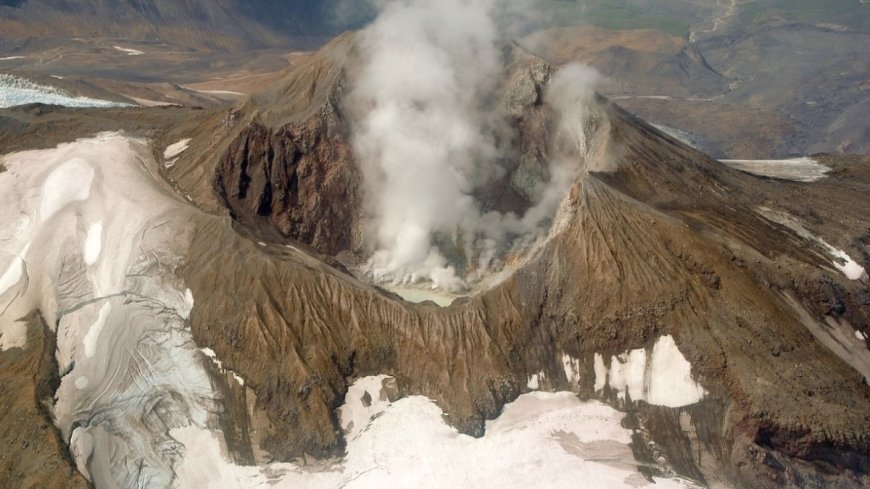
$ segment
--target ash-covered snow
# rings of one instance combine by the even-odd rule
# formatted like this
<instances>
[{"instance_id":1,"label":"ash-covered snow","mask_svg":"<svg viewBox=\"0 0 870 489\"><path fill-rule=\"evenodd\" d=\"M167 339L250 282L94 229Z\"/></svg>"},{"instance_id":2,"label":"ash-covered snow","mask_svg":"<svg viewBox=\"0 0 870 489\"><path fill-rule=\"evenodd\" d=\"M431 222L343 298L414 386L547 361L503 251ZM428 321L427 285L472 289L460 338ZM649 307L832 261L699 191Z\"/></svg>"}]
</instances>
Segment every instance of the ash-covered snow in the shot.
<instances>
[{"instance_id":1,"label":"ash-covered snow","mask_svg":"<svg viewBox=\"0 0 870 489\"><path fill-rule=\"evenodd\" d=\"M701 150L701 146L693 135L687 131L662 124L653 123L652 125L657 129L688 146Z\"/></svg>"},{"instance_id":2,"label":"ash-covered snow","mask_svg":"<svg viewBox=\"0 0 870 489\"><path fill-rule=\"evenodd\" d=\"M101 108L114 107L130 107L130 104L97 99L81 96L76 96L52 86L38 84L32 81L9 74L0 74L0 108L5 108L34 103L80 108L91 107Z\"/></svg>"}]
</instances>

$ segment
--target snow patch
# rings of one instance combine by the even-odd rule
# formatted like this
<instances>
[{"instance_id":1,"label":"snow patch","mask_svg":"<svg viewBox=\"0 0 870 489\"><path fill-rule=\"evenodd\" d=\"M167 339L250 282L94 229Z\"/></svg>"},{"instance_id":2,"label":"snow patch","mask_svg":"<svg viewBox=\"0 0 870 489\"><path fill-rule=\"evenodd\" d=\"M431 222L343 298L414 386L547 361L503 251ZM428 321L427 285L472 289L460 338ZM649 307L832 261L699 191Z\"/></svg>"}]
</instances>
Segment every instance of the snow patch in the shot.
<instances>
[{"instance_id":1,"label":"snow patch","mask_svg":"<svg viewBox=\"0 0 870 489\"><path fill-rule=\"evenodd\" d=\"M604 357L600 354L596 353L594 356L594 370L595 376L594 391L598 392L604 389L607 384L607 368L604 363Z\"/></svg>"},{"instance_id":2,"label":"snow patch","mask_svg":"<svg viewBox=\"0 0 870 489\"><path fill-rule=\"evenodd\" d=\"M78 158L74 158L53 170L44 183L40 211L40 215L43 220L51 217L58 211L67 205L74 202L81 202L87 200L90 195L91 187L95 174L94 169L83 160Z\"/></svg>"},{"instance_id":3,"label":"snow patch","mask_svg":"<svg viewBox=\"0 0 870 489\"><path fill-rule=\"evenodd\" d=\"M757 211L764 217L774 222L790 229L805 239L816 242L824 248L833 260L832 261L833 266L851 280L860 280L867 277L867 273L865 269L851 258L842 250L836 248L820 237L813 234L795 217L785 212L775 210L764 207L759 207Z\"/></svg>"},{"instance_id":4,"label":"snow patch","mask_svg":"<svg viewBox=\"0 0 870 489\"><path fill-rule=\"evenodd\" d=\"M634 400L646 399L645 391L646 391L645 377L646 367L646 351L643 349L638 349L612 357L610 366L609 379L609 383L610 387L617 390L620 398L624 397L626 393Z\"/></svg>"},{"instance_id":5,"label":"snow patch","mask_svg":"<svg viewBox=\"0 0 870 489\"><path fill-rule=\"evenodd\" d=\"M821 242L827 246L829 252L834 259L833 264L835 268L842 272L845 276L851 280L860 280L866 273L865 269L851 258L842 250L837 249L823 241Z\"/></svg>"},{"instance_id":6,"label":"snow patch","mask_svg":"<svg viewBox=\"0 0 870 489\"><path fill-rule=\"evenodd\" d=\"M678 407L692 404L698 402L706 396L706 391L691 378L691 365L677 348L672 336L667 335L661 337L654 345L651 356L651 370L649 382L649 389L647 401L651 404L673 407Z\"/></svg>"},{"instance_id":7,"label":"snow patch","mask_svg":"<svg viewBox=\"0 0 870 489\"><path fill-rule=\"evenodd\" d=\"M527 383L527 388L531 390L536 390L540 389L540 385L543 380L546 374L542 371L541 372L531 375Z\"/></svg>"},{"instance_id":8,"label":"snow patch","mask_svg":"<svg viewBox=\"0 0 870 489\"><path fill-rule=\"evenodd\" d=\"M89 381L88 377L84 376L79 376L75 381L75 385L77 389L82 390L86 389L89 385Z\"/></svg>"},{"instance_id":9,"label":"snow patch","mask_svg":"<svg viewBox=\"0 0 870 489\"><path fill-rule=\"evenodd\" d=\"M93 323L83 341L85 349L85 356L88 358L93 358L96 353L99 338L102 331L105 326L112 309L112 305L107 300L100 309L94 323Z\"/></svg>"},{"instance_id":10,"label":"snow patch","mask_svg":"<svg viewBox=\"0 0 870 489\"><path fill-rule=\"evenodd\" d=\"M103 229L103 221L101 220L93 224L88 228L84 246L84 259L86 265L93 265L99 257L101 253Z\"/></svg>"},{"instance_id":11,"label":"snow patch","mask_svg":"<svg viewBox=\"0 0 870 489\"><path fill-rule=\"evenodd\" d=\"M398 295L407 302L416 303L421 303L426 301L430 301L441 307L447 307L451 305L458 296L439 289L425 289L409 287L395 286L384 286L385 289Z\"/></svg>"},{"instance_id":12,"label":"snow patch","mask_svg":"<svg viewBox=\"0 0 870 489\"><path fill-rule=\"evenodd\" d=\"M122 52L128 55L129 56L135 56L144 54L144 52L139 50L128 48L121 47L116 45L117 46L113 46L114 49L118 51Z\"/></svg>"},{"instance_id":13,"label":"snow patch","mask_svg":"<svg viewBox=\"0 0 870 489\"><path fill-rule=\"evenodd\" d=\"M224 95L236 97L241 97L247 95L244 93L235 91L223 90L193 90L199 93L202 93L212 95Z\"/></svg>"},{"instance_id":14,"label":"snow patch","mask_svg":"<svg viewBox=\"0 0 870 489\"><path fill-rule=\"evenodd\" d=\"M644 400L650 404L676 408L700 402L706 395L706 390L691 378L691 365L681 353L670 335L666 335L659 338L648 355L647 349L638 349L611 357L610 368L607 368L601 355L595 354L595 391L600 393L607 385L618 391L617 396L623 400L627 393L633 401Z\"/></svg>"},{"instance_id":15,"label":"snow patch","mask_svg":"<svg viewBox=\"0 0 870 489\"><path fill-rule=\"evenodd\" d=\"M235 372L224 368L222 361L218 359L216 353L210 348L205 347L199 350L214 363L220 373L229 373L240 386L244 386L245 382L244 378L243 378Z\"/></svg>"},{"instance_id":16,"label":"snow patch","mask_svg":"<svg viewBox=\"0 0 870 489\"><path fill-rule=\"evenodd\" d=\"M563 353L561 359L566 378L571 385L577 385L580 380L581 365L579 359L573 359L570 355Z\"/></svg>"},{"instance_id":17,"label":"snow patch","mask_svg":"<svg viewBox=\"0 0 870 489\"><path fill-rule=\"evenodd\" d=\"M7 269L1 277L0 275L0 296L1 296L14 286L18 284L24 274L25 262L21 256L15 256Z\"/></svg>"},{"instance_id":18,"label":"snow patch","mask_svg":"<svg viewBox=\"0 0 870 489\"><path fill-rule=\"evenodd\" d=\"M182 304L178 309L179 314L182 318L186 319L190 319L190 314L194 306L195 301L192 293L191 289L187 288L184 292Z\"/></svg>"},{"instance_id":19,"label":"snow patch","mask_svg":"<svg viewBox=\"0 0 870 489\"><path fill-rule=\"evenodd\" d=\"M396 382L392 377L384 375L360 378L349 386L343 405L338 409L338 414L340 425L348 440L352 440L358 437L363 430L367 427L372 419L384 412L391 403L384 389L384 382Z\"/></svg>"},{"instance_id":20,"label":"snow patch","mask_svg":"<svg viewBox=\"0 0 870 489\"><path fill-rule=\"evenodd\" d=\"M188 145L191 140L192 139L188 138L179 141L168 146L167 147L164 152L164 159L168 160L175 157L179 155L183 152L188 149Z\"/></svg>"},{"instance_id":21,"label":"snow patch","mask_svg":"<svg viewBox=\"0 0 870 489\"><path fill-rule=\"evenodd\" d=\"M87 464L93 453L94 445L93 437L88 433L87 429L79 426L75 428L72 433L69 444L71 453L76 464L77 470L90 482L91 478Z\"/></svg>"},{"instance_id":22,"label":"snow patch","mask_svg":"<svg viewBox=\"0 0 870 489\"><path fill-rule=\"evenodd\" d=\"M768 160L746 160L724 159L719 161L734 169L758 176L807 183L817 181L825 177L831 169L808 157L790 159Z\"/></svg>"}]
</instances>

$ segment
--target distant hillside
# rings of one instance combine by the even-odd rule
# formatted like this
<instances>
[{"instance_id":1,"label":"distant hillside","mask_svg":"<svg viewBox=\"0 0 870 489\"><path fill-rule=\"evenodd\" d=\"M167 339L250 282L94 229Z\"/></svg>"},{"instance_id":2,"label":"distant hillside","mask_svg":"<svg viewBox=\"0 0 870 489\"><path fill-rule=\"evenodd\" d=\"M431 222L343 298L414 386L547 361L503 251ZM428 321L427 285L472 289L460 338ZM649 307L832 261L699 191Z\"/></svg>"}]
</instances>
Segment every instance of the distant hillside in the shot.
<instances>
[{"instance_id":1,"label":"distant hillside","mask_svg":"<svg viewBox=\"0 0 870 489\"><path fill-rule=\"evenodd\" d=\"M22 45L35 39L85 37L123 38L140 41L157 41L195 48L230 50L293 45L303 47L318 45L325 39L353 24L353 17L338 20L335 14L339 0L0 0L0 40L9 46Z\"/></svg>"}]
</instances>

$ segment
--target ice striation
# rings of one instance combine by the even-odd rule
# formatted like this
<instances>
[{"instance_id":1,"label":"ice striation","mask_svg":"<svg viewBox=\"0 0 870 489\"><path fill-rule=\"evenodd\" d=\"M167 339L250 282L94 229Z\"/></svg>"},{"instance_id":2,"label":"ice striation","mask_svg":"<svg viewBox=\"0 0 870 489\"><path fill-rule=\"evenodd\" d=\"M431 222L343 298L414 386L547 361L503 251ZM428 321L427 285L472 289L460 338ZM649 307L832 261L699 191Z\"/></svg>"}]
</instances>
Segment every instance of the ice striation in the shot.
<instances>
[{"instance_id":1,"label":"ice striation","mask_svg":"<svg viewBox=\"0 0 870 489\"><path fill-rule=\"evenodd\" d=\"M193 342L188 322L194 296L175 275L186 247L191 209L171 198L138 162L148 159L148 142L110 132L46 150L18 152L1 159L7 170L0 179L0 268L7 268L0 279L0 334L3 349L24 346L26 340L18 319L37 307L57 336L56 358L61 377L52 414L76 466L97 487L170 487L175 477L173 470L184 449L168 432L191 424L206 428L218 402L203 361Z\"/></svg>"}]
</instances>

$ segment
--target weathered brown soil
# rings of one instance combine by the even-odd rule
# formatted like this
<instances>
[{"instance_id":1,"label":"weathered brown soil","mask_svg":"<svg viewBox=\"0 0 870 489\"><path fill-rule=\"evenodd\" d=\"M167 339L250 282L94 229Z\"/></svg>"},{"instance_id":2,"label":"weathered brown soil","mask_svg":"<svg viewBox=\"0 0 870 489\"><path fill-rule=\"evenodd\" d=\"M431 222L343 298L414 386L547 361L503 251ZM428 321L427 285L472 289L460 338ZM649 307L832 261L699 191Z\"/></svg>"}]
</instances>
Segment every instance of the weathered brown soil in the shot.
<instances>
[{"instance_id":1,"label":"weathered brown soil","mask_svg":"<svg viewBox=\"0 0 870 489\"><path fill-rule=\"evenodd\" d=\"M37 312L21 320L27 322L28 335L26 348L0 352L0 413L0 433L5 447L0 453L0 487L11 489L22 488L86 488L91 485L78 473L68 453L67 449L52 421L49 407L59 380L57 365L54 359L55 339Z\"/></svg>"},{"instance_id":2,"label":"weathered brown soil","mask_svg":"<svg viewBox=\"0 0 870 489\"><path fill-rule=\"evenodd\" d=\"M684 39L651 29L629 30L612 30L586 25L581 26L557 27L535 32L520 41L523 46L554 65L560 65L571 62L580 62L596 67L606 78L601 88L605 94L666 95L674 97L700 97L718 95L725 90L728 80L710 66L698 48Z\"/></svg>"},{"instance_id":3,"label":"weathered brown soil","mask_svg":"<svg viewBox=\"0 0 870 489\"><path fill-rule=\"evenodd\" d=\"M121 131L132 135L153 138L157 137L165 132L165 128L176 126L183 129L206 115L204 110L193 108L171 107L160 107L136 109L74 109L36 104L5 109L0 109L0 153L5 154L16 151L50 148L62 143L89 136L106 131Z\"/></svg>"},{"instance_id":4,"label":"weathered brown soil","mask_svg":"<svg viewBox=\"0 0 870 489\"><path fill-rule=\"evenodd\" d=\"M697 138L701 148L717 157L739 159L754 159L773 158L794 152L795 140L799 134L797 121L791 120L786 116L775 111L741 106L724 102L672 99L664 100L637 98L628 98L615 101L618 105L648 121L688 129L697 128L702 129L692 134Z\"/></svg>"}]
</instances>

